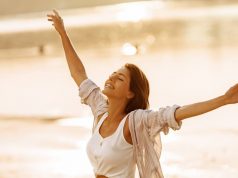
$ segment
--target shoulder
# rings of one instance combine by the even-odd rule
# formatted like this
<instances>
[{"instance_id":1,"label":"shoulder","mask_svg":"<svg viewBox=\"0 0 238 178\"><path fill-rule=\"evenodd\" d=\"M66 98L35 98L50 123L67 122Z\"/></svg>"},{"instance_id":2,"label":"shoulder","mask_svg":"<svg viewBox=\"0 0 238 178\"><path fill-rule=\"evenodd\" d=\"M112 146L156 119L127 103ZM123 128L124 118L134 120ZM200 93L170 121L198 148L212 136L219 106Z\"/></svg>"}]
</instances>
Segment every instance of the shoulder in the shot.
<instances>
[{"instance_id":1,"label":"shoulder","mask_svg":"<svg viewBox=\"0 0 238 178\"><path fill-rule=\"evenodd\" d=\"M132 111L127 115L125 126L128 130L129 131L131 126L134 125L135 125L136 122L137 126L143 119L144 117L145 119L144 112L146 112L146 110L141 109L137 109Z\"/></svg>"},{"instance_id":2,"label":"shoulder","mask_svg":"<svg viewBox=\"0 0 238 178\"><path fill-rule=\"evenodd\" d=\"M100 121L102 117L102 116L108 111L104 112L101 114L97 116L99 117L95 118L95 124L97 125L99 121Z\"/></svg>"},{"instance_id":3,"label":"shoulder","mask_svg":"<svg viewBox=\"0 0 238 178\"><path fill-rule=\"evenodd\" d=\"M137 127L139 127L143 125L143 121L145 117L144 113L148 111L147 110L141 109L137 109L132 111L127 115L127 116L124 127L124 136L127 142L131 144L133 144L132 139L132 134L134 130L134 126Z\"/></svg>"},{"instance_id":4,"label":"shoulder","mask_svg":"<svg viewBox=\"0 0 238 178\"><path fill-rule=\"evenodd\" d=\"M139 119L142 119L147 117L148 113L149 113L152 111L148 109L137 109L132 111L128 114L130 120L131 119L137 119L135 120Z\"/></svg>"}]
</instances>

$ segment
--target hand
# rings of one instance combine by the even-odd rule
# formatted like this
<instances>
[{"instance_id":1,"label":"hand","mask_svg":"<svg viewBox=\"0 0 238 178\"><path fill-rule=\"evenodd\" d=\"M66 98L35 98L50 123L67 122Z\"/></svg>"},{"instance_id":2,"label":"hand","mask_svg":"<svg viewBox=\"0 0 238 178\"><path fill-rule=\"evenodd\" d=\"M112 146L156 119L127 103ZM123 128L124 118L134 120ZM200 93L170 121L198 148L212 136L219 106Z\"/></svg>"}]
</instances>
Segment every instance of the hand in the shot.
<instances>
[{"instance_id":1,"label":"hand","mask_svg":"<svg viewBox=\"0 0 238 178\"><path fill-rule=\"evenodd\" d=\"M55 28L57 32L58 30L58 32L61 36L64 32L65 34L65 29L64 25L63 20L60 16L58 12L55 10L53 10L53 13L55 14L47 14L48 20L49 21L53 22L52 26L53 25Z\"/></svg>"},{"instance_id":2,"label":"hand","mask_svg":"<svg viewBox=\"0 0 238 178\"><path fill-rule=\"evenodd\" d=\"M225 93L226 103L227 104L233 104L238 103L238 83L232 87Z\"/></svg>"}]
</instances>

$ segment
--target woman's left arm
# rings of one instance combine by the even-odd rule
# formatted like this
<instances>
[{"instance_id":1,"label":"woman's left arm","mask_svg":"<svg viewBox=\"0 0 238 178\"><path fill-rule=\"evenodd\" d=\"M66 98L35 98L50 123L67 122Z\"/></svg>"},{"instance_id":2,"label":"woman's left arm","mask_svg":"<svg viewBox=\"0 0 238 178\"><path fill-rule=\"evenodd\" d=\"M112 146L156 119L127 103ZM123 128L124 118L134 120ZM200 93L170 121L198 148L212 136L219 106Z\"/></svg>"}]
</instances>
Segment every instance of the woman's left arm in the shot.
<instances>
[{"instance_id":1,"label":"woman's left arm","mask_svg":"<svg viewBox=\"0 0 238 178\"><path fill-rule=\"evenodd\" d=\"M225 105L229 104L233 104L238 103L238 82L237 84L230 88L225 94L215 98L205 101L192 104L183 106L179 108L175 111L175 117L176 121L178 121L195 116L200 115L207 112L211 111Z\"/></svg>"}]
</instances>

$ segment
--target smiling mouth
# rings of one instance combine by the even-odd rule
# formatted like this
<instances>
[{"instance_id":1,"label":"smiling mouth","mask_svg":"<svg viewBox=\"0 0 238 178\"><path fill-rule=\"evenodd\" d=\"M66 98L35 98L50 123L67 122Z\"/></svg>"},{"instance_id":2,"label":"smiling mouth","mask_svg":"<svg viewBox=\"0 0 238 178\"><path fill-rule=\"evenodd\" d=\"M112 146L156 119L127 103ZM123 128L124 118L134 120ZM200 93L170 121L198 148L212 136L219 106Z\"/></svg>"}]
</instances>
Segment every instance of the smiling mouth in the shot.
<instances>
[{"instance_id":1,"label":"smiling mouth","mask_svg":"<svg viewBox=\"0 0 238 178\"><path fill-rule=\"evenodd\" d=\"M107 84L106 83L105 88L114 89L114 88L111 84Z\"/></svg>"}]
</instances>

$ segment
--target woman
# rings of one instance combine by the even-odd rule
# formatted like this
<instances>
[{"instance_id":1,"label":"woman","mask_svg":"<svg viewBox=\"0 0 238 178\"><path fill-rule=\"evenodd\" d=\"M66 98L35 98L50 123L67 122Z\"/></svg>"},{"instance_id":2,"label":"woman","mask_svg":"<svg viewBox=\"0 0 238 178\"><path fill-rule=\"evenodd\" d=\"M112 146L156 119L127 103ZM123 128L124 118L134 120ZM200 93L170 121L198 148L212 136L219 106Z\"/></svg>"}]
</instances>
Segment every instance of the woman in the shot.
<instances>
[{"instance_id":1,"label":"woman","mask_svg":"<svg viewBox=\"0 0 238 178\"><path fill-rule=\"evenodd\" d=\"M94 168L95 178L133 178L135 175L135 166L137 165L140 177L145 178L163 178L159 160L161 151L160 132L161 131L168 135L169 128L176 130L181 128L182 120L188 118L208 112L222 106L229 104L233 104L238 102L238 83L230 88L225 94L210 100L183 106L176 105L159 108L159 111L148 110L149 104L148 100L149 94L149 84L147 79L143 72L136 66L132 64L126 64L116 71L112 73L106 81L102 91L92 80L88 79L85 68L80 59L77 55L68 37L62 20L58 13L54 10L52 14L47 15L49 21L53 22L53 25L59 34L61 38L67 61L72 77L78 86L82 103L89 105L91 107L94 117L93 134L87 145L87 152L90 160Z\"/></svg>"}]
</instances>

